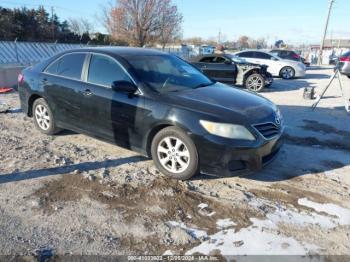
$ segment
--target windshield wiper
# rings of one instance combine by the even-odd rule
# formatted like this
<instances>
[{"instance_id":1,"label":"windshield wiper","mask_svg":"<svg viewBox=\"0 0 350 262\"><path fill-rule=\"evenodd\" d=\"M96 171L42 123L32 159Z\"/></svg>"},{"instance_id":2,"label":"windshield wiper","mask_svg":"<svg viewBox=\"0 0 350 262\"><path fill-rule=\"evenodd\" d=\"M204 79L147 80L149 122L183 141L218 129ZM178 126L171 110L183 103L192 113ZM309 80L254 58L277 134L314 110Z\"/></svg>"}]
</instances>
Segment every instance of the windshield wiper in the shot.
<instances>
[{"instance_id":1,"label":"windshield wiper","mask_svg":"<svg viewBox=\"0 0 350 262\"><path fill-rule=\"evenodd\" d=\"M194 89L205 87L210 86L215 84L217 82L212 81L214 82L208 83L202 83L194 87Z\"/></svg>"}]
</instances>

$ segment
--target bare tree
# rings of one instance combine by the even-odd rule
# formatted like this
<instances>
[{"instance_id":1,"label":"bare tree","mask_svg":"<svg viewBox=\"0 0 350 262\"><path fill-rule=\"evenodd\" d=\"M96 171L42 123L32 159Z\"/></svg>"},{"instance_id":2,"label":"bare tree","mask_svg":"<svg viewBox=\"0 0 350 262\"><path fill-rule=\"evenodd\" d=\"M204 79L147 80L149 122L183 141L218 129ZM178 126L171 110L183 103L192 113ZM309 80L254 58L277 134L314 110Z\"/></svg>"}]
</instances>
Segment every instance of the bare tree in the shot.
<instances>
[{"instance_id":1,"label":"bare tree","mask_svg":"<svg viewBox=\"0 0 350 262\"><path fill-rule=\"evenodd\" d=\"M118 0L114 6L112 5L108 7L103 11L106 16L105 25L108 32L109 32L113 39L123 40L128 42L132 45L141 47L159 40L160 42L168 41L177 32L178 28L175 28L169 32L168 23L162 23L161 21L170 20L170 24L181 24L182 19L176 18L179 14L176 7L176 10L169 0ZM173 15L174 10L176 19L174 19ZM161 38L165 39L163 41L159 39Z\"/></svg>"},{"instance_id":2,"label":"bare tree","mask_svg":"<svg viewBox=\"0 0 350 262\"><path fill-rule=\"evenodd\" d=\"M244 48L242 49L249 48L249 37L245 36L241 36L240 38L239 36L238 43L239 48Z\"/></svg>"},{"instance_id":3,"label":"bare tree","mask_svg":"<svg viewBox=\"0 0 350 262\"><path fill-rule=\"evenodd\" d=\"M89 34L94 30L92 23L91 24L89 20L82 18L78 19L74 18L69 18L68 22L69 24L69 28L76 34L80 36L82 36L84 33Z\"/></svg>"},{"instance_id":4,"label":"bare tree","mask_svg":"<svg viewBox=\"0 0 350 262\"><path fill-rule=\"evenodd\" d=\"M182 14L180 13L179 12L177 6L173 5L172 6L171 0L163 0L162 5L159 16L159 41L161 44L164 50L165 46L179 36L181 32L181 26L183 18Z\"/></svg>"}]
</instances>

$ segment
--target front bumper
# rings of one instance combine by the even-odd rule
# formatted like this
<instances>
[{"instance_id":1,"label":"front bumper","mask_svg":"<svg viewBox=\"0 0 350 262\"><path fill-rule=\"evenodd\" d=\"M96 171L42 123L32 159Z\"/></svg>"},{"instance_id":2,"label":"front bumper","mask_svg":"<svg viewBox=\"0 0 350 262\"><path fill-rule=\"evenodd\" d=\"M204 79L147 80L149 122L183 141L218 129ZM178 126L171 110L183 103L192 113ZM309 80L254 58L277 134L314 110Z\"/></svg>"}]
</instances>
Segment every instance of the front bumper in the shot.
<instances>
[{"instance_id":1,"label":"front bumper","mask_svg":"<svg viewBox=\"0 0 350 262\"><path fill-rule=\"evenodd\" d=\"M198 150L200 162L200 169L202 173L217 176L224 176L224 177L241 174L245 174L261 170L266 165L273 161L278 154L283 144L282 133L272 139L268 140L265 139L258 142L251 146L236 144L227 144L224 139L209 135L201 138L197 138L195 142Z\"/></svg>"}]
</instances>

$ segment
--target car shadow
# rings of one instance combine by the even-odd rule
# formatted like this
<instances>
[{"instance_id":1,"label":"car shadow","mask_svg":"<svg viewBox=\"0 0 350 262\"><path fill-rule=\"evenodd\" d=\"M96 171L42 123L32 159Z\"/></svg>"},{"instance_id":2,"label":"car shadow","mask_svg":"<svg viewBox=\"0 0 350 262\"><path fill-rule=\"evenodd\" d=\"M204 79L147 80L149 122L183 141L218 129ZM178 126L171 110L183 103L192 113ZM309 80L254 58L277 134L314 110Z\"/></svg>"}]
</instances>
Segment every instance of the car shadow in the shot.
<instances>
[{"instance_id":1,"label":"car shadow","mask_svg":"<svg viewBox=\"0 0 350 262\"><path fill-rule=\"evenodd\" d=\"M275 79L273 85L267 88L264 88L261 93L278 92L282 92L289 91L298 90L311 87L317 87L317 85L312 83L309 82L311 81L302 80L304 79L291 80Z\"/></svg>"},{"instance_id":2,"label":"car shadow","mask_svg":"<svg viewBox=\"0 0 350 262\"><path fill-rule=\"evenodd\" d=\"M17 182L25 180L61 175L73 172L78 169L80 172L84 172L101 169L102 168L114 168L125 164L142 162L148 160L148 159L142 156L132 156L130 157L122 158L118 159L101 161L90 162L86 162L75 164L57 167L34 170L23 171L11 173L0 175L0 184L4 184L12 182Z\"/></svg>"}]
</instances>

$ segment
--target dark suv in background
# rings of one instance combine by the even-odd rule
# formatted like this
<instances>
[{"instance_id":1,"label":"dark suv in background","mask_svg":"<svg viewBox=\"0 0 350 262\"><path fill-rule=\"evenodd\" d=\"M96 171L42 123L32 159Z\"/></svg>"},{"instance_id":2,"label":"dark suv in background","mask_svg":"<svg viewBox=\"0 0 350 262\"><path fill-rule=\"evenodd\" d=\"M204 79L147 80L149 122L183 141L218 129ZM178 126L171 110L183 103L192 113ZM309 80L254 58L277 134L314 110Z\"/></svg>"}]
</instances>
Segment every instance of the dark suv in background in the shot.
<instances>
[{"instance_id":1,"label":"dark suv in background","mask_svg":"<svg viewBox=\"0 0 350 262\"><path fill-rule=\"evenodd\" d=\"M275 50L271 50L270 53L274 54L283 59L291 60L294 61L301 62L307 66L310 66L310 63L305 60L305 58L304 58L294 51L290 50L280 49L273 49Z\"/></svg>"}]
</instances>

